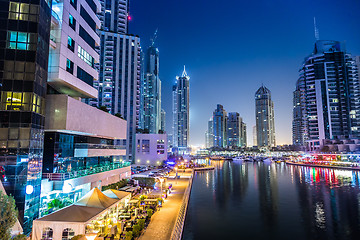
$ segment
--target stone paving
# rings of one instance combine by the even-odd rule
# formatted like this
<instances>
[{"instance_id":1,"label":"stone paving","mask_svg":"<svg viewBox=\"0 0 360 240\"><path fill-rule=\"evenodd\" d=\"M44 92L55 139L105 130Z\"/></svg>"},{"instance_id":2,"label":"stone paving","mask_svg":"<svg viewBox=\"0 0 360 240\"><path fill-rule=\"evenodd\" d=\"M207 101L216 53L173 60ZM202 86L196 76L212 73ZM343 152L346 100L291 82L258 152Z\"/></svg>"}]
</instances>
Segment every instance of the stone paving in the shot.
<instances>
[{"instance_id":1,"label":"stone paving","mask_svg":"<svg viewBox=\"0 0 360 240\"><path fill-rule=\"evenodd\" d=\"M170 176L167 180L167 183L173 183L173 190L172 192L165 201L161 210L156 212L153 216L149 225L143 234L140 236L140 240L169 240L180 208L185 191L189 183L189 177L191 174L191 170L188 170L184 173L179 171L178 175L180 175L180 179L174 179L174 173L170 174Z\"/></svg>"}]
</instances>

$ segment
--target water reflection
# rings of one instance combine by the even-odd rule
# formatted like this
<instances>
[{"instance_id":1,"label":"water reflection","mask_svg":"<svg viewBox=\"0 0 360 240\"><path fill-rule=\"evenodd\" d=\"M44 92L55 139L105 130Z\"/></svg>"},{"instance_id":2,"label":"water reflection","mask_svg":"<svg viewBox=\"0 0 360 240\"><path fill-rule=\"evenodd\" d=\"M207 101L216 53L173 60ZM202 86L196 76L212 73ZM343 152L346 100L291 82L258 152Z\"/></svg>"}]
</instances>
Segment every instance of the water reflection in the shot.
<instances>
[{"instance_id":1,"label":"water reflection","mask_svg":"<svg viewBox=\"0 0 360 240\"><path fill-rule=\"evenodd\" d=\"M214 161L215 171L200 172L195 175L188 212L186 219L183 239L240 239L267 239L355 239L360 237L360 172L330 169L293 166L271 163L247 163L223 161Z\"/></svg>"},{"instance_id":2,"label":"water reflection","mask_svg":"<svg viewBox=\"0 0 360 240\"><path fill-rule=\"evenodd\" d=\"M272 227L276 224L277 220L278 206L278 192L277 177L276 175L277 171L273 168L277 167L274 165L264 163L262 167L256 167L257 174L258 178L259 194L260 205L259 203L260 210L262 217L261 217L266 227ZM262 163L257 163L258 165Z\"/></svg>"},{"instance_id":3,"label":"water reflection","mask_svg":"<svg viewBox=\"0 0 360 240\"><path fill-rule=\"evenodd\" d=\"M360 237L360 215L359 200L360 202L359 180L360 174L356 171L350 171L320 168L290 166L290 170L295 179L296 187L298 191L298 198L301 208L301 215L307 235L313 239L354 239Z\"/></svg>"}]
</instances>

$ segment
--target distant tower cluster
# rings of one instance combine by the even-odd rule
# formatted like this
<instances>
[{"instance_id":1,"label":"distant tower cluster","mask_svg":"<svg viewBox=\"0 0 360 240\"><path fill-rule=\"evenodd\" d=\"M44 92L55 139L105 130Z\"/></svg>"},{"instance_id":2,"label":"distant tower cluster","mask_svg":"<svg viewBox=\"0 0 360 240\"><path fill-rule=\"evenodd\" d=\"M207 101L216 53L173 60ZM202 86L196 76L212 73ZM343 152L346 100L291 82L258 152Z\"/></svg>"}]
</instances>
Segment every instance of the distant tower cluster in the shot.
<instances>
[{"instance_id":1,"label":"distant tower cluster","mask_svg":"<svg viewBox=\"0 0 360 240\"><path fill-rule=\"evenodd\" d=\"M262 86L256 91L255 95L256 129L257 138L256 139L258 147L265 147L270 148L276 146L275 137L274 113L274 106L273 102L271 98L271 91L264 86Z\"/></svg>"},{"instance_id":2,"label":"distant tower cluster","mask_svg":"<svg viewBox=\"0 0 360 240\"><path fill-rule=\"evenodd\" d=\"M300 75L297 81L293 99L294 104L293 113L293 145L307 146L309 150L318 150L323 143L325 139L360 138L360 87L358 70L359 64L359 57L353 57L345 52L345 47L341 45L339 41L328 41L320 40L316 41L314 50L312 54L306 58L300 69Z\"/></svg>"},{"instance_id":3,"label":"distant tower cluster","mask_svg":"<svg viewBox=\"0 0 360 240\"><path fill-rule=\"evenodd\" d=\"M247 143L246 138L246 125L241 118L239 113L235 112L227 113L222 105L218 104L214 112L212 117L208 123L208 129L206 132L206 142L207 148L212 147L229 148L233 148L246 147Z\"/></svg>"},{"instance_id":4,"label":"distant tower cluster","mask_svg":"<svg viewBox=\"0 0 360 240\"><path fill-rule=\"evenodd\" d=\"M175 85L173 87L173 146L179 150L179 152L184 151L189 147L189 130L190 126L189 119L189 93L190 81L189 83L190 78L187 74L184 66L183 72L181 76L176 77L177 80Z\"/></svg>"}]
</instances>

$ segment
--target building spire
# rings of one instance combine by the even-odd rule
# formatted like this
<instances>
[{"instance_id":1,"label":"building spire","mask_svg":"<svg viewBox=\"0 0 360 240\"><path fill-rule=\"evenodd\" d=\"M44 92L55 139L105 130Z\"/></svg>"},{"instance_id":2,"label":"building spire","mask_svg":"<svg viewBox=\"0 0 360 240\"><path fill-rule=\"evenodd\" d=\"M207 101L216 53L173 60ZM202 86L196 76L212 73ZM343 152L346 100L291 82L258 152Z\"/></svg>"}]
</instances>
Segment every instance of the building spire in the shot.
<instances>
[{"instance_id":1,"label":"building spire","mask_svg":"<svg viewBox=\"0 0 360 240\"><path fill-rule=\"evenodd\" d=\"M184 64L184 69L182 75L182 77L186 77L187 75L185 68L185 66Z\"/></svg>"},{"instance_id":2,"label":"building spire","mask_svg":"<svg viewBox=\"0 0 360 240\"><path fill-rule=\"evenodd\" d=\"M316 19L314 16L314 32L316 41L320 40L319 39L319 31L316 24Z\"/></svg>"}]
</instances>

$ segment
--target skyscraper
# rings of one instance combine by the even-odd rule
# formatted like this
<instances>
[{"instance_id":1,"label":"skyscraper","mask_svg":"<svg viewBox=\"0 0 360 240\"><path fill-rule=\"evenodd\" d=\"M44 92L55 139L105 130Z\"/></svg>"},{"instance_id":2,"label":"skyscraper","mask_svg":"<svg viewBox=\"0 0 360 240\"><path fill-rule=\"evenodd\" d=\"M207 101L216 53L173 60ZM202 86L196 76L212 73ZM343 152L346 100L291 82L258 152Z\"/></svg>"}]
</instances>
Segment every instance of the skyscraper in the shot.
<instances>
[{"instance_id":1,"label":"skyscraper","mask_svg":"<svg viewBox=\"0 0 360 240\"><path fill-rule=\"evenodd\" d=\"M131 34L127 34L128 16L128 0L101 0L101 12L98 17L101 21L101 28L98 32L100 36L100 46L98 49L100 56L100 60L97 66L99 73L99 81L94 81L94 85L99 91L98 99L93 99L88 103L93 106L105 106L110 113L117 115L125 119L128 125L127 134L128 137L125 144L127 151L127 159L132 161L132 156L134 152L134 145L136 129L139 127L140 103L141 51L140 38Z\"/></svg>"},{"instance_id":2,"label":"skyscraper","mask_svg":"<svg viewBox=\"0 0 360 240\"><path fill-rule=\"evenodd\" d=\"M323 144L323 139L350 138L360 138L360 88L356 58L352 58L350 54L346 53L345 48L339 41L330 41L320 40L316 41L314 50L312 54L306 58L300 70L300 76L297 82L293 102L297 104L294 108L293 131L293 140L300 145L307 145L311 151L317 149Z\"/></svg>"},{"instance_id":3,"label":"skyscraper","mask_svg":"<svg viewBox=\"0 0 360 240\"><path fill-rule=\"evenodd\" d=\"M184 151L188 148L189 144L189 89L189 85L190 87L189 81L190 77L187 74L184 65L184 70L181 76L176 76L176 83L173 87L173 146L179 149L179 152Z\"/></svg>"},{"instance_id":4,"label":"skyscraper","mask_svg":"<svg viewBox=\"0 0 360 240\"><path fill-rule=\"evenodd\" d=\"M142 102L143 100L143 129L148 129L150 133L157 134L161 128L161 82L159 76L159 53L158 49L154 45L154 38L151 45L147 50L145 58L145 68L144 79L141 81L144 81L142 85L143 89Z\"/></svg>"},{"instance_id":5,"label":"skyscraper","mask_svg":"<svg viewBox=\"0 0 360 240\"><path fill-rule=\"evenodd\" d=\"M262 85L255 93L255 108L256 122L257 144L258 147L266 147L268 148L276 146L275 141L275 137L274 114L274 105L271 99L271 91Z\"/></svg>"},{"instance_id":6,"label":"skyscraper","mask_svg":"<svg viewBox=\"0 0 360 240\"><path fill-rule=\"evenodd\" d=\"M257 135L256 130L256 126L255 124L252 128L253 132L252 130L253 134L253 146L257 146Z\"/></svg>"},{"instance_id":7,"label":"skyscraper","mask_svg":"<svg viewBox=\"0 0 360 240\"><path fill-rule=\"evenodd\" d=\"M213 113L213 125L214 143L214 147L226 147L227 145L227 114L222 105L217 103L217 107Z\"/></svg>"},{"instance_id":8,"label":"skyscraper","mask_svg":"<svg viewBox=\"0 0 360 240\"><path fill-rule=\"evenodd\" d=\"M47 83L49 46L51 15L51 1L40 0L31 2L7 1L1 1L0 6L2 13L0 17L2 23L0 27L0 38L2 43L0 49L2 53L0 57L0 69L2 73L0 79L0 89L1 93L0 104L0 169L1 173L0 178L7 194L11 194L15 199L17 208L19 212L19 220L23 226L24 232L29 233L33 219L37 218L40 199L41 173L43 158L43 149L45 114L45 98Z\"/></svg>"},{"instance_id":9,"label":"skyscraper","mask_svg":"<svg viewBox=\"0 0 360 240\"><path fill-rule=\"evenodd\" d=\"M239 113L235 112L231 112L228 114L227 123L227 146L232 148L237 147L246 147L246 125L241 118Z\"/></svg>"},{"instance_id":10,"label":"skyscraper","mask_svg":"<svg viewBox=\"0 0 360 240\"><path fill-rule=\"evenodd\" d=\"M303 97L304 87L303 83L305 82L301 80L303 78L299 78L298 82L297 83L296 89L293 93L293 116L292 127L293 145L302 146L304 143L304 136L305 130L303 125L304 123L303 118L302 111L305 107L305 105L301 98Z\"/></svg>"},{"instance_id":11,"label":"skyscraper","mask_svg":"<svg viewBox=\"0 0 360 240\"><path fill-rule=\"evenodd\" d=\"M161 109L161 125L160 129L164 134L166 131L166 113L164 109Z\"/></svg>"},{"instance_id":12,"label":"skyscraper","mask_svg":"<svg viewBox=\"0 0 360 240\"><path fill-rule=\"evenodd\" d=\"M210 148L213 147L214 143L214 139L213 126L213 121L212 116L208 122L208 127L206 132L205 133L205 144L206 148Z\"/></svg>"}]
</instances>

